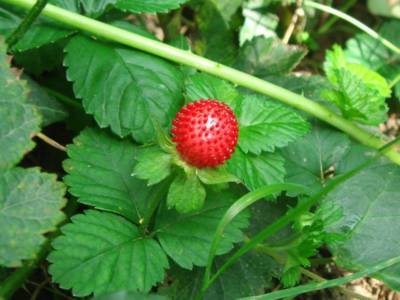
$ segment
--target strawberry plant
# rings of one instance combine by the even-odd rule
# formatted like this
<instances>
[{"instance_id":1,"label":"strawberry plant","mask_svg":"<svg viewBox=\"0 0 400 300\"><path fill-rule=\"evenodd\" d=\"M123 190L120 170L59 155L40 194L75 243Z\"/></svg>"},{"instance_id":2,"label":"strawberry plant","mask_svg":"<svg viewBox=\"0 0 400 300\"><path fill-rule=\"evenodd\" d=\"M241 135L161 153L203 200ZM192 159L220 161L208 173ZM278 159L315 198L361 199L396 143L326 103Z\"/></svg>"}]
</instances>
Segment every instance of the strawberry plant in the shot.
<instances>
[{"instance_id":1,"label":"strawberry plant","mask_svg":"<svg viewBox=\"0 0 400 300\"><path fill-rule=\"evenodd\" d=\"M350 1L336 10L336 1L174 0L37 0L0 0L0 299L267 299L323 297L334 300L341 294L349 298L366 299L345 284L366 276L379 279L387 290L400 291L400 187L400 153L398 147L400 84L400 23L387 7Z\"/></svg>"}]
</instances>

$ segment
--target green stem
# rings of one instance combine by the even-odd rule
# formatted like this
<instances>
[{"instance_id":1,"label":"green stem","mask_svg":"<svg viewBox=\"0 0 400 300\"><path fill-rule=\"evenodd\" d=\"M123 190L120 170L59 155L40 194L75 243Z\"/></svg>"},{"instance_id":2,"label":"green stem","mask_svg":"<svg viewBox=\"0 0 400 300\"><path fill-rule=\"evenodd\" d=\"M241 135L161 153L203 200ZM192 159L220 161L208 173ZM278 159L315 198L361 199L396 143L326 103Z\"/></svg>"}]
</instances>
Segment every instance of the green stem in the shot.
<instances>
[{"instance_id":1,"label":"green stem","mask_svg":"<svg viewBox=\"0 0 400 300\"><path fill-rule=\"evenodd\" d=\"M338 10L328 6L308 0L305 0L304 5L323 11L329 13L338 17L350 23L356 27L363 31L367 34L381 42L386 47L398 54L400 54L400 49L390 41L384 38L375 31L361 22L354 18Z\"/></svg>"},{"instance_id":2,"label":"green stem","mask_svg":"<svg viewBox=\"0 0 400 300\"><path fill-rule=\"evenodd\" d=\"M262 94L269 96L300 110L304 111L320 119L345 132L352 137L362 143L370 147L378 149L385 144L385 142L359 127L325 107L309 99L266 81L194 54L189 51L182 50L171 46L116 27L112 26L48 4L43 10L42 14L62 23L87 32L127 46L131 47L165 58L172 61L193 67L205 72L219 77ZM35 0L0 0L5 2L29 9L34 5ZM400 165L400 154L394 150L386 151L386 156L396 163Z\"/></svg>"},{"instance_id":3,"label":"green stem","mask_svg":"<svg viewBox=\"0 0 400 300\"><path fill-rule=\"evenodd\" d=\"M84 111L82 105L78 102L56 91L52 89L42 86L43 89L50 95L56 98L61 102L67 105L79 110Z\"/></svg>"},{"instance_id":4,"label":"green stem","mask_svg":"<svg viewBox=\"0 0 400 300\"><path fill-rule=\"evenodd\" d=\"M336 15L332 15L330 19L328 20L318 29L317 34L320 35L321 35L327 32L339 19ZM338 10L342 12L343 13L345 13L352 7L357 3L357 0L349 0L341 7Z\"/></svg>"},{"instance_id":5,"label":"green stem","mask_svg":"<svg viewBox=\"0 0 400 300\"><path fill-rule=\"evenodd\" d=\"M48 1L49 0L38 0L35 5L31 8L27 15L22 21L19 26L15 29L7 39L6 42L8 44L8 48L11 49L23 36L29 29L33 23L37 18L39 16L43 9L46 5Z\"/></svg>"}]
</instances>

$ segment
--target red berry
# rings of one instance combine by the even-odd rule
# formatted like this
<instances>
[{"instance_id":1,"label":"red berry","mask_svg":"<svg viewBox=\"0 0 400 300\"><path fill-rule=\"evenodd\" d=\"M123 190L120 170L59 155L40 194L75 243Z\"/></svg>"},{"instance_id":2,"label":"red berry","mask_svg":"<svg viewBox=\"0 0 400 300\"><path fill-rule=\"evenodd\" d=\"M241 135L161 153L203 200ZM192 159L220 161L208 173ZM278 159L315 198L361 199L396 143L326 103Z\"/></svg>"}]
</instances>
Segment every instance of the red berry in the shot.
<instances>
[{"instance_id":1,"label":"red berry","mask_svg":"<svg viewBox=\"0 0 400 300\"><path fill-rule=\"evenodd\" d=\"M191 165L198 168L215 167L224 163L233 153L238 140L238 124L234 113L226 104L215 100L201 100L188 104L179 111L173 121L173 127L171 131L173 135L173 140L177 145L176 147L182 159Z\"/></svg>"}]
</instances>

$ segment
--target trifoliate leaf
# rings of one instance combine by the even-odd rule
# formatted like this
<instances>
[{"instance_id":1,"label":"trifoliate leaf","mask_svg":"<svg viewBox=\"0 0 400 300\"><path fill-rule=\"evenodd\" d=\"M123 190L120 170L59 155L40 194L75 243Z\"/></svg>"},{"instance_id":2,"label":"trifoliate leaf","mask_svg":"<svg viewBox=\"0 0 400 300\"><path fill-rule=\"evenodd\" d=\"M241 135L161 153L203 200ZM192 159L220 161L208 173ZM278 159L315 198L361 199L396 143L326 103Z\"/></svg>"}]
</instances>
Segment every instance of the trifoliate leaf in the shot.
<instances>
[{"instance_id":1,"label":"trifoliate leaf","mask_svg":"<svg viewBox=\"0 0 400 300\"><path fill-rule=\"evenodd\" d=\"M350 139L344 134L329 128L317 124L313 126L312 131L303 138L298 140L282 150L282 154L285 159L285 165L287 172L285 180L287 182L300 184L306 186L310 194L314 194L324 186L327 180L326 176L330 168L335 168L344 155L350 150Z\"/></svg>"},{"instance_id":2,"label":"trifoliate leaf","mask_svg":"<svg viewBox=\"0 0 400 300\"><path fill-rule=\"evenodd\" d=\"M6 60L6 50L1 40L0 41L0 121L0 169L6 168L10 167L22 159L25 153L32 149L35 145L31 139L35 132L39 132L40 117L33 105L27 102L28 89L26 83L21 81L11 69Z\"/></svg>"},{"instance_id":3,"label":"trifoliate leaf","mask_svg":"<svg viewBox=\"0 0 400 300\"><path fill-rule=\"evenodd\" d=\"M191 76L186 80L185 85L187 101L191 102L196 100L205 99L214 99L226 103L234 112L238 113L239 104L241 100L242 96L235 88L233 85L226 81L210 75L203 73L198 73Z\"/></svg>"},{"instance_id":4,"label":"trifoliate leaf","mask_svg":"<svg viewBox=\"0 0 400 300\"><path fill-rule=\"evenodd\" d=\"M161 245L168 255L183 268L192 269L193 265L202 266L206 265L214 233L220 220L226 211L240 195L236 196L233 192L229 191L222 193L215 193L207 190L207 200L204 206L201 210L192 213L184 214L180 214L174 210L170 210L163 206L156 219L155 233ZM243 237L241 230L245 228L248 224L248 212L243 212L236 217L228 226L225 230L217 252L220 255L226 253L233 247L233 243L241 241ZM188 200L195 195L187 194L187 200Z\"/></svg>"},{"instance_id":5,"label":"trifoliate leaf","mask_svg":"<svg viewBox=\"0 0 400 300\"><path fill-rule=\"evenodd\" d=\"M279 40L274 38L256 37L249 41L247 41L240 49L239 55L235 65L238 68L248 73L261 77L272 75L281 75L289 73L302 59L306 55L307 51L305 49L298 46L290 46L283 43Z\"/></svg>"},{"instance_id":6,"label":"trifoliate leaf","mask_svg":"<svg viewBox=\"0 0 400 300\"><path fill-rule=\"evenodd\" d=\"M147 208L148 203L148 199L153 192L153 189L148 188L145 181L139 180L132 176L132 171L136 163L135 159L136 147L129 141L116 138L97 129L86 129L74 140L74 144L67 146L67 151L69 158L64 163L64 168L68 174L64 179L69 188L70 193L77 197L79 202L93 206L99 209L110 211L120 214L134 222L138 222L143 216Z\"/></svg>"},{"instance_id":7,"label":"trifoliate leaf","mask_svg":"<svg viewBox=\"0 0 400 300\"><path fill-rule=\"evenodd\" d=\"M181 171L175 178L170 186L167 198L167 202L168 208L176 208L177 211L181 213L186 213L194 211L197 211L203 207L206 196L206 192L204 187L200 181L195 174L187 174Z\"/></svg>"},{"instance_id":8,"label":"trifoliate leaf","mask_svg":"<svg viewBox=\"0 0 400 300\"><path fill-rule=\"evenodd\" d=\"M113 0L116 1L115 6L120 9L125 11L129 11L135 13L164 13L174 9L178 8L183 4L189 0Z\"/></svg>"},{"instance_id":9,"label":"trifoliate leaf","mask_svg":"<svg viewBox=\"0 0 400 300\"><path fill-rule=\"evenodd\" d=\"M44 234L56 229L56 225L63 220L64 216L61 210L65 203L64 195L65 189L62 183L56 181L56 176L44 173L40 173L38 169L27 169L15 168L2 172L0 175L0 244L0 265L8 267L17 267L21 266L23 260L30 259L34 259L41 246L45 240Z\"/></svg>"},{"instance_id":10,"label":"trifoliate leaf","mask_svg":"<svg viewBox=\"0 0 400 300\"><path fill-rule=\"evenodd\" d=\"M400 172L399 166L380 160L336 187L326 198L325 202L332 203L341 209L344 218L327 229L333 232L347 235L343 243L330 247L339 265L354 271L370 267L380 262L400 255L400 223L398 222L400 214L400 192L399 188ZM392 288L398 290L400 289L400 263L373 275L375 277L382 280ZM338 167L342 169L341 164L347 165L349 161L356 157L362 156L364 160L369 159L365 154L365 147L352 149Z\"/></svg>"},{"instance_id":11,"label":"trifoliate leaf","mask_svg":"<svg viewBox=\"0 0 400 300\"><path fill-rule=\"evenodd\" d=\"M228 170L242 181L250 190L254 190L265 185L269 185L283 182L285 174L284 161L283 157L277 153L270 153L264 152L259 155L255 155L250 153L245 154L244 152L237 148L232 156L227 163Z\"/></svg>"},{"instance_id":12,"label":"trifoliate leaf","mask_svg":"<svg viewBox=\"0 0 400 300\"><path fill-rule=\"evenodd\" d=\"M153 185L161 181L171 174L171 170L172 156L168 153L164 152L160 147L156 146L141 148L138 149L136 156L137 163L134 168L132 175L133 175L140 179L148 180L148 185Z\"/></svg>"},{"instance_id":13,"label":"trifoliate leaf","mask_svg":"<svg viewBox=\"0 0 400 300\"><path fill-rule=\"evenodd\" d=\"M27 97L28 103L32 103L38 110L42 116L42 126L44 127L56 122L62 121L68 117L68 113L65 107L60 103L53 97L48 94L43 88L30 78L26 76L22 76L23 80L26 80L29 89L28 98Z\"/></svg>"},{"instance_id":14,"label":"trifoliate leaf","mask_svg":"<svg viewBox=\"0 0 400 300\"><path fill-rule=\"evenodd\" d=\"M385 120L388 108L385 102L385 98L389 97L391 92L389 87L385 79L377 73L362 65L349 63L347 62L342 49L338 46L334 46L333 51L328 51L324 67L325 72L334 89L325 90L323 94L327 100L335 104L346 118L355 120L362 123L375 125Z\"/></svg>"},{"instance_id":15,"label":"trifoliate leaf","mask_svg":"<svg viewBox=\"0 0 400 300\"><path fill-rule=\"evenodd\" d=\"M58 283L63 289L72 289L74 296L81 297L93 294L98 295L126 289L147 292L158 282L162 281L164 277L164 269L168 268L168 261L166 255L155 240L141 236L137 227L122 217L111 213L89 210L82 214L75 215L72 219L72 223L66 225L61 229L63 234L54 240L52 244L55 250L51 252L48 258L51 264L49 270L54 282Z\"/></svg>"},{"instance_id":16,"label":"trifoliate leaf","mask_svg":"<svg viewBox=\"0 0 400 300\"><path fill-rule=\"evenodd\" d=\"M75 36L66 47L67 54L65 60L65 64L68 68L68 78L74 82L74 90L76 96L83 99L83 106L88 113L93 114L100 127L110 127L113 132L121 136L125 136L131 133L137 141L146 142L154 140L154 131L151 120L155 118L163 128L168 128L179 107L182 97L181 93L183 82L181 73L177 67L157 57L138 51L124 48L114 44L104 43L81 36Z\"/></svg>"},{"instance_id":17,"label":"trifoliate leaf","mask_svg":"<svg viewBox=\"0 0 400 300\"><path fill-rule=\"evenodd\" d=\"M252 95L247 95L241 103L239 120L239 146L245 153L249 152L259 154L263 151L273 152L276 147L284 147L298 138L307 133L309 126L307 122L300 116L292 110L282 105L270 101L260 96Z\"/></svg>"},{"instance_id":18,"label":"trifoliate leaf","mask_svg":"<svg viewBox=\"0 0 400 300\"><path fill-rule=\"evenodd\" d=\"M12 49L19 52L41 47L41 46L52 43L70 36L74 31L62 26L58 23L50 22L41 18L40 17L18 41ZM7 37L17 28L25 16L19 12L16 12L13 7L2 4L0 6L0 35ZM64 2L70 2L69 0Z\"/></svg>"}]
</instances>

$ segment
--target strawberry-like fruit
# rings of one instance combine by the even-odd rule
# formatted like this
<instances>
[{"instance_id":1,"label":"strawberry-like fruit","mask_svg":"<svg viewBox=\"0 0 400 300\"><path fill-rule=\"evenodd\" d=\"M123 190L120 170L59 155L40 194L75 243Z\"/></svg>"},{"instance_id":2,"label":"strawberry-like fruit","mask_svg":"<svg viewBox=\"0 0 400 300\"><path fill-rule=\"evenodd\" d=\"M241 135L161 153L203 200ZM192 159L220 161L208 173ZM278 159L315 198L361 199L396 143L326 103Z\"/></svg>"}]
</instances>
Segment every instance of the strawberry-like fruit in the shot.
<instances>
[{"instance_id":1,"label":"strawberry-like fruit","mask_svg":"<svg viewBox=\"0 0 400 300\"><path fill-rule=\"evenodd\" d=\"M173 121L173 127L171 131L173 135L173 140L177 145L176 147L182 159L189 164L198 168L215 167L224 163L233 153L238 140L238 124L234 113L226 104L215 100L201 100L188 104L179 111Z\"/></svg>"}]
</instances>

